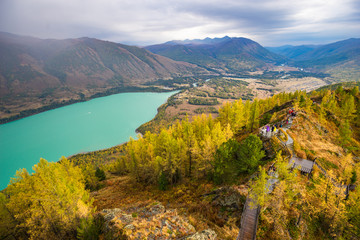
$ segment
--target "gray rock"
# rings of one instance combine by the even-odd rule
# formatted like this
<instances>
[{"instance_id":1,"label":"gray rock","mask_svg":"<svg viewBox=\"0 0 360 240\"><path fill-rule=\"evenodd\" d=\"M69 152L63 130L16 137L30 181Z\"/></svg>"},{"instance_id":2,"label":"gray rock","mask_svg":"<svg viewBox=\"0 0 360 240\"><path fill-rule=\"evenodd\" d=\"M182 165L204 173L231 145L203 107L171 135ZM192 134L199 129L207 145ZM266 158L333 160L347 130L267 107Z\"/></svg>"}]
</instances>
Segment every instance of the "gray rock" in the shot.
<instances>
[{"instance_id":1,"label":"gray rock","mask_svg":"<svg viewBox=\"0 0 360 240\"><path fill-rule=\"evenodd\" d=\"M125 226L124 229L128 229L133 230L135 229L135 226L133 224L129 224Z\"/></svg>"},{"instance_id":2,"label":"gray rock","mask_svg":"<svg viewBox=\"0 0 360 240\"><path fill-rule=\"evenodd\" d=\"M106 221L110 221L114 219L115 217L123 212L122 210L118 208L113 208L115 209L104 209L101 211L105 214L104 218Z\"/></svg>"},{"instance_id":3,"label":"gray rock","mask_svg":"<svg viewBox=\"0 0 360 240\"><path fill-rule=\"evenodd\" d=\"M191 240L213 240L217 239L217 234L211 229L207 229L199 233L196 233L186 238L186 239Z\"/></svg>"},{"instance_id":4,"label":"gray rock","mask_svg":"<svg viewBox=\"0 0 360 240\"><path fill-rule=\"evenodd\" d=\"M241 196L240 192L232 188L226 187L224 187L217 190L216 191L215 195L212 200L214 204L218 205L222 207L226 207L232 210L237 210L240 208L241 202Z\"/></svg>"},{"instance_id":5,"label":"gray rock","mask_svg":"<svg viewBox=\"0 0 360 240\"><path fill-rule=\"evenodd\" d=\"M165 211L165 207L160 203L157 204L153 206L149 209L149 213L150 211L152 215L156 215L162 213L166 212Z\"/></svg>"},{"instance_id":6,"label":"gray rock","mask_svg":"<svg viewBox=\"0 0 360 240\"><path fill-rule=\"evenodd\" d=\"M118 216L118 220L119 220L125 225L127 225L131 223L132 221L133 223L133 217L131 215L127 214L120 214L122 215Z\"/></svg>"}]
</instances>

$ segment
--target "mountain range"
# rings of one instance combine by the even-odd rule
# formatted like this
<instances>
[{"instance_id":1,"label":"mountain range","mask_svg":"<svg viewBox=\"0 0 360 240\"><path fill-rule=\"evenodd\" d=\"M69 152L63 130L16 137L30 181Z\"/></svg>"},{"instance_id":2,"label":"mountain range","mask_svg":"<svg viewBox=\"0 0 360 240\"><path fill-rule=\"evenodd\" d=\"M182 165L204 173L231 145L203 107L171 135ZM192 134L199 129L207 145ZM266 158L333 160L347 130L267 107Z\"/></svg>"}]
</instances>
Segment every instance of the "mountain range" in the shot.
<instances>
[{"instance_id":1,"label":"mountain range","mask_svg":"<svg viewBox=\"0 0 360 240\"><path fill-rule=\"evenodd\" d=\"M292 60L294 65L316 71L328 73L339 80L359 80L360 76L360 38L353 38L333 43L322 45L285 46L274 48L266 48L269 50L282 55Z\"/></svg>"},{"instance_id":2,"label":"mountain range","mask_svg":"<svg viewBox=\"0 0 360 240\"><path fill-rule=\"evenodd\" d=\"M7 33L0 33L0 114L2 123L8 121L53 108L99 96L126 91L143 91L147 84L158 80L167 81L175 78L210 74L207 70L193 64L184 62L178 62L162 56L154 54L142 48L89 38L70 39L62 40L42 39L19 36Z\"/></svg>"},{"instance_id":3,"label":"mountain range","mask_svg":"<svg viewBox=\"0 0 360 240\"><path fill-rule=\"evenodd\" d=\"M34 92L40 92L50 88L68 87L81 89L86 88L93 88L115 86L132 86L159 79L168 79L174 77L206 73L206 71L195 65L183 62L177 62L162 56L156 55L144 49L136 47L95 39L87 38L60 40L45 40L27 37L22 37L10 34L0 33L0 96L15 94Z\"/></svg>"},{"instance_id":4,"label":"mountain range","mask_svg":"<svg viewBox=\"0 0 360 240\"><path fill-rule=\"evenodd\" d=\"M228 73L242 73L247 71L264 70L271 70L273 66L285 63L291 66L301 68L305 68L308 72L325 73L333 77L333 81L354 80L360 79L360 39L354 38L323 45L307 45L295 46L287 45L279 47L270 47L264 48L259 44L247 38L231 38L227 36L223 38L186 40L182 41L172 41L160 44L144 47L154 53L179 61L185 61L215 70L222 70Z\"/></svg>"},{"instance_id":5,"label":"mountain range","mask_svg":"<svg viewBox=\"0 0 360 240\"><path fill-rule=\"evenodd\" d=\"M285 61L285 57L269 51L256 42L246 38L232 38L225 36L227 37L211 39L207 38L203 40L195 39L197 40L173 41L167 42L163 44L153 45L145 47L148 50L154 53L179 61L184 61L215 70L221 69L228 72L234 72L253 71L261 69L266 69L272 65L282 63Z\"/></svg>"},{"instance_id":6,"label":"mountain range","mask_svg":"<svg viewBox=\"0 0 360 240\"><path fill-rule=\"evenodd\" d=\"M188 77L196 79L202 76L217 75L235 75L242 76L256 71L273 70L276 65L285 64L299 68L304 68L306 72L325 73L335 81L359 80L360 74L360 39L350 39L329 44L323 45L284 46L275 48L265 48L255 41L246 38L236 37L210 38L179 41L173 41L141 48L92 38L67 39L63 40L41 39L0 32L0 114L4 119L15 116L26 116L22 112L31 109L41 109L89 99L94 96L100 96L118 92L150 89L148 85L156 85L161 88L168 86L168 82L179 84L188 84Z\"/></svg>"}]
</instances>

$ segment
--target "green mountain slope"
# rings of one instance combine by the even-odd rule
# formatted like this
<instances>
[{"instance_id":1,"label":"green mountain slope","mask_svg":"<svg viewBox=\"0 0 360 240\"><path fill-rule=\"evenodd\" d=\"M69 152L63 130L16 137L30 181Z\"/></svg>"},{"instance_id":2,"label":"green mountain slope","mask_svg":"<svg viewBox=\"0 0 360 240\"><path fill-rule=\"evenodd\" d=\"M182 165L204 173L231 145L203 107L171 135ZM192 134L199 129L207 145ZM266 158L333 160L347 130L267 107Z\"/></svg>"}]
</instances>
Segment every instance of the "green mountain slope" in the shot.
<instances>
[{"instance_id":1,"label":"green mountain slope","mask_svg":"<svg viewBox=\"0 0 360 240\"><path fill-rule=\"evenodd\" d=\"M316 45L305 45L297 46L287 45L283 45L285 46L275 47L266 47L266 49L270 51L284 56L291 59L296 59L309 52L313 50L318 47L320 46Z\"/></svg>"},{"instance_id":2,"label":"green mountain slope","mask_svg":"<svg viewBox=\"0 0 360 240\"><path fill-rule=\"evenodd\" d=\"M313 71L329 73L338 80L341 81L358 80L360 77L360 38L352 38L345 40L320 46L289 46L286 48L278 47L280 48L267 48L270 50L290 58L295 66L306 68Z\"/></svg>"},{"instance_id":3,"label":"green mountain slope","mask_svg":"<svg viewBox=\"0 0 360 240\"><path fill-rule=\"evenodd\" d=\"M259 44L249 39L243 38L233 38L225 37L221 39L210 39L198 40L174 41L146 47L151 52L171 58L175 60L185 61L207 67L217 69L233 72L257 70L262 69L266 69L271 65L284 62L285 58L269 51L264 48Z\"/></svg>"},{"instance_id":4,"label":"green mountain slope","mask_svg":"<svg viewBox=\"0 0 360 240\"><path fill-rule=\"evenodd\" d=\"M329 73L334 77L341 81L358 80L360 79L360 39L349 39L347 40L341 41L331 44L325 45L305 54L301 58L297 63L301 66L315 69L315 70L324 72Z\"/></svg>"}]
</instances>

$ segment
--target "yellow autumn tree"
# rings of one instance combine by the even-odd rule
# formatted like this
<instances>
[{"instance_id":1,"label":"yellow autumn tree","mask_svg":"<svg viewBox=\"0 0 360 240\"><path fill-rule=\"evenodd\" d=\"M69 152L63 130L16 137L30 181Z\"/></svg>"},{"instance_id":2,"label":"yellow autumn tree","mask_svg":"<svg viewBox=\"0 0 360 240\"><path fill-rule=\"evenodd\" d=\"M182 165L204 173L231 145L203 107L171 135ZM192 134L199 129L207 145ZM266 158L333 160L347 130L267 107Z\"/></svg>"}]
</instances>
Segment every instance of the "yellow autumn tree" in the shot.
<instances>
[{"instance_id":1,"label":"yellow autumn tree","mask_svg":"<svg viewBox=\"0 0 360 240\"><path fill-rule=\"evenodd\" d=\"M5 205L9 212L13 215L18 233L27 234L30 239L73 239L76 235L76 230L81 219L89 218L93 210L91 206L92 204L89 194L85 189L84 177L80 168L76 167L66 158L62 158L59 163L50 163L43 159L33 167L34 173L30 175L26 170L22 170L18 171L8 187L5 191L5 194L8 198Z\"/></svg>"}]
</instances>

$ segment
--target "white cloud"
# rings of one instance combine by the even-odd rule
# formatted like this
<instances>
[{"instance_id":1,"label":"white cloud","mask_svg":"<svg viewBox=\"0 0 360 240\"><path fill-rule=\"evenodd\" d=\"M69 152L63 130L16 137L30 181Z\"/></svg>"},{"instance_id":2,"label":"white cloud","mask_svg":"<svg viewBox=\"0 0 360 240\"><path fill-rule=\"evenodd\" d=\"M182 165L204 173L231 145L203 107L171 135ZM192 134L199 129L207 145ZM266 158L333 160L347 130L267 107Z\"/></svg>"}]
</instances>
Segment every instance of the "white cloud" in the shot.
<instances>
[{"instance_id":1,"label":"white cloud","mask_svg":"<svg viewBox=\"0 0 360 240\"><path fill-rule=\"evenodd\" d=\"M225 35L249 37L265 45L278 45L288 43L326 42L343 39L350 37L359 37L360 29L360 5L357 0L251 0L155 0L86 0L64 0L60 1L48 0L1 0L0 5L0 30L18 34L29 35L45 38L66 38L87 36L120 42L138 44L151 44L176 39L215 37L221 37Z\"/></svg>"}]
</instances>

